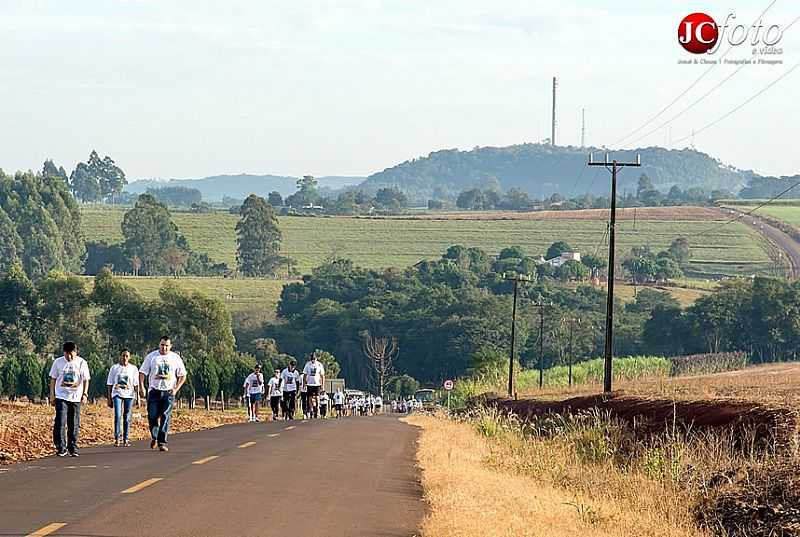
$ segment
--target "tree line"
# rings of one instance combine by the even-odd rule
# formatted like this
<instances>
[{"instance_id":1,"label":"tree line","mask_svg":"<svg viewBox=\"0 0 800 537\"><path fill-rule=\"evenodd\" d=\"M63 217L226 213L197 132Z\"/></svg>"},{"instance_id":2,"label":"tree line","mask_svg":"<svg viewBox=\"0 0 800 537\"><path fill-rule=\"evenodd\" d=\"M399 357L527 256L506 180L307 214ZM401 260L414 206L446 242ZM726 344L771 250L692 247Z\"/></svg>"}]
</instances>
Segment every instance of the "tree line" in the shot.
<instances>
[{"instance_id":1,"label":"tree line","mask_svg":"<svg viewBox=\"0 0 800 537\"><path fill-rule=\"evenodd\" d=\"M155 300L145 299L132 287L115 278L107 269L102 270L90 286L78 277L55 272L36 282L31 281L16 262L0 280L0 393L11 397L24 396L34 399L46 395L48 372L53 359L58 356L61 343L66 340L75 341L82 356L87 359L91 374L91 394L99 398L106 393L105 381L108 370L122 349L130 349L136 364L157 345L161 334L169 334L187 366L189 394L216 396L221 391L230 396L240 395L242 382L258 360L266 370L285 366L293 356L280 352L274 341L262 339L251 354L237 352L230 314L222 302L198 292L184 291L172 281L165 282ZM329 353L321 352L323 363L335 373L339 371L335 358Z\"/></svg>"}]
</instances>

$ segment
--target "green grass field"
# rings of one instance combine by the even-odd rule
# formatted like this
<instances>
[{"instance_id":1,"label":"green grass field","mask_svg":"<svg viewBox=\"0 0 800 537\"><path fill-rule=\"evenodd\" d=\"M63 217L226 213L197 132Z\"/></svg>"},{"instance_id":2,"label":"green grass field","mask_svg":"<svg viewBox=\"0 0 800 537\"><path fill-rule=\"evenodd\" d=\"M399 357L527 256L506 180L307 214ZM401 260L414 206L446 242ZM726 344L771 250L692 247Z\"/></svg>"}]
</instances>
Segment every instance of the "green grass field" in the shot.
<instances>
[{"instance_id":1,"label":"green grass field","mask_svg":"<svg viewBox=\"0 0 800 537\"><path fill-rule=\"evenodd\" d=\"M555 240L565 240L584 253L603 253L608 247L604 241L606 224L597 220L427 220L332 217L283 217L278 220L284 236L282 254L298 261L298 268L303 274L333 255L352 259L356 264L370 268L405 267L424 259L438 258L449 245L458 244L483 248L490 254L497 254L502 247L518 245L529 255L541 255ZM716 230L691 244L692 254L689 270L698 277L717 274L744 275L769 271L772 266L766 244L756 232L741 224L735 223ZM220 212L202 214L175 212L172 218L194 249L234 267L236 246L234 230L238 216ZM622 257L632 246L649 244L656 251L664 248L678 236L703 231L714 225L708 221L638 221L635 228L629 220L617 225L617 253ZM120 226L123 210L91 207L83 210L82 220L87 240L122 241Z\"/></svg>"},{"instance_id":2,"label":"green grass field","mask_svg":"<svg viewBox=\"0 0 800 537\"><path fill-rule=\"evenodd\" d=\"M761 214L772 217L785 222L796 227L800 227L800 206L780 205L768 205L758 209L754 214ZM753 209L755 205L751 206L740 206L736 208L742 211L748 211Z\"/></svg>"},{"instance_id":3,"label":"green grass field","mask_svg":"<svg viewBox=\"0 0 800 537\"><path fill-rule=\"evenodd\" d=\"M169 277L145 277L117 276L122 282L133 287L146 298L151 299L158 297L158 291L166 280L174 281L185 290L194 291L200 291L207 295L220 299L228 308L231 313L246 312L251 315L257 314L258 318L264 320L274 320L276 315L276 309L282 288L287 282L283 280L248 278L229 279L225 278L213 278L183 277L176 279ZM93 276L82 276L91 286L93 282Z\"/></svg>"}]
</instances>

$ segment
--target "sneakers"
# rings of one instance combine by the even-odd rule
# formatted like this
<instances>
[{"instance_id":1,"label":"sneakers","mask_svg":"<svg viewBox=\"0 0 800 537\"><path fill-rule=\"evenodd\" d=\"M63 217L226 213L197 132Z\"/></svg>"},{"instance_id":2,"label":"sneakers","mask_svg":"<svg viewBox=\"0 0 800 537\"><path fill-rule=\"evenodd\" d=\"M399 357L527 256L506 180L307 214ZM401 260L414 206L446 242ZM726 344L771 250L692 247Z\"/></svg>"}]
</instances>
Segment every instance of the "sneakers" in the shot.
<instances>
[{"instance_id":1,"label":"sneakers","mask_svg":"<svg viewBox=\"0 0 800 537\"><path fill-rule=\"evenodd\" d=\"M126 440L125 440L123 444L124 447L129 447L131 446L130 441Z\"/></svg>"},{"instance_id":2,"label":"sneakers","mask_svg":"<svg viewBox=\"0 0 800 537\"><path fill-rule=\"evenodd\" d=\"M153 451L154 450L157 448L157 440L153 439L152 441L151 439L150 447Z\"/></svg>"},{"instance_id":3,"label":"sneakers","mask_svg":"<svg viewBox=\"0 0 800 537\"><path fill-rule=\"evenodd\" d=\"M122 444L122 442L118 439L116 439L114 443L114 447L120 447Z\"/></svg>"},{"instance_id":4,"label":"sneakers","mask_svg":"<svg viewBox=\"0 0 800 537\"><path fill-rule=\"evenodd\" d=\"M169 451L169 449L166 444L165 446L164 444L158 446L159 451L165 452Z\"/></svg>"},{"instance_id":5,"label":"sneakers","mask_svg":"<svg viewBox=\"0 0 800 537\"><path fill-rule=\"evenodd\" d=\"M79 457L79 454L77 450L78 449L69 452L69 453L71 457L75 457L75 458Z\"/></svg>"},{"instance_id":6,"label":"sneakers","mask_svg":"<svg viewBox=\"0 0 800 537\"><path fill-rule=\"evenodd\" d=\"M56 455L59 457L63 457L67 456L68 453L66 449L58 450Z\"/></svg>"},{"instance_id":7,"label":"sneakers","mask_svg":"<svg viewBox=\"0 0 800 537\"><path fill-rule=\"evenodd\" d=\"M255 417L254 420L256 422L260 422L260 419L257 417Z\"/></svg>"}]
</instances>

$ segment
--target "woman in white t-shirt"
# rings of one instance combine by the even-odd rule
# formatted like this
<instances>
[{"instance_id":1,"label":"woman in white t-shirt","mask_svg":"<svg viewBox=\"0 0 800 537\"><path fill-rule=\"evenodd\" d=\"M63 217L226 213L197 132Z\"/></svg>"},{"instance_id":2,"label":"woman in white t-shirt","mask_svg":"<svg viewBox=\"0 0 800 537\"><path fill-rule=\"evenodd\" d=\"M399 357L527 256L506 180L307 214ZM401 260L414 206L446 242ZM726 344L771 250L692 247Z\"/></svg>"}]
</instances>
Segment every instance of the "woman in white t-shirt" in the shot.
<instances>
[{"instance_id":1,"label":"woman in white t-shirt","mask_svg":"<svg viewBox=\"0 0 800 537\"><path fill-rule=\"evenodd\" d=\"M120 354L119 363L112 366L107 377L107 389L108 405L114 409L114 425L115 447L124 446L129 448L129 433L131 421L131 410L139 382L139 372L137 367L130 363L131 354L128 349L123 349Z\"/></svg>"}]
</instances>

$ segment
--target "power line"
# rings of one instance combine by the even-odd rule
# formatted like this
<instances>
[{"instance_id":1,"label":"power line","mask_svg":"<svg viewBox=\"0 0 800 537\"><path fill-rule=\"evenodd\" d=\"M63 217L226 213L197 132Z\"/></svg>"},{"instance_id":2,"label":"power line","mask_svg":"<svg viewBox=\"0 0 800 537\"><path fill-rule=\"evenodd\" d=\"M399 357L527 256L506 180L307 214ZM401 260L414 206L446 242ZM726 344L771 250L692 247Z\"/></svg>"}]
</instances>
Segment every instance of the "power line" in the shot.
<instances>
[{"instance_id":1,"label":"power line","mask_svg":"<svg viewBox=\"0 0 800 537\"><path fill-rule=\"evenodd\" d=\"M691 134L679 139L674 142L676 144L686 140L716 125L748 104L764 93L783 79L785 78L800 66L799 62L790 69L742 103L732 109L715 120L696 130L693 130Z\"/></svg>"},{"instance_id":2,"label":"power line","mask_svg":"<svg viewBox=\"0 0 800 537\"><path fill-rule=\"evenodd\" d=\"M704 79L713 68L720 64L725 57L734 47L731 45L719 58L717 63L711 65L696 79L684 90L657 113L637 128L625 136L614 142L615 146L630 138L645 128L662 115L680 100L684 96L695 87L698 83ZM778 0L773 0L755 20L753 24L759 21L773 6Z\"/></svg>"},{"instance_id":3,"label":"power line","mask_svg":"<svg viewBox=\"0 0 800 537\"><path fill-rule=\"evenodd\" d=\"M706 98L743 69L748 64L742 64L729 75L703 95L678 113L657 127L631 142L624 145L634 145L662 129L687 112Z\"/></svg>"},{"instance_id":4,"label":"power line","mask_svg":"<svg viewBox=\"0 0 800 537\"><path fill-rule=\"evenodd\" d=\"M731 219L720 224L696 233L683 235L686 237L695 237L700 236L742 219L743 218L750 215L759 209L765 206L779 198L793 189L800 185L800 181L798 181L775 196L757 206L749 211L743 212Z\"/></svg>"}]
</instances>

